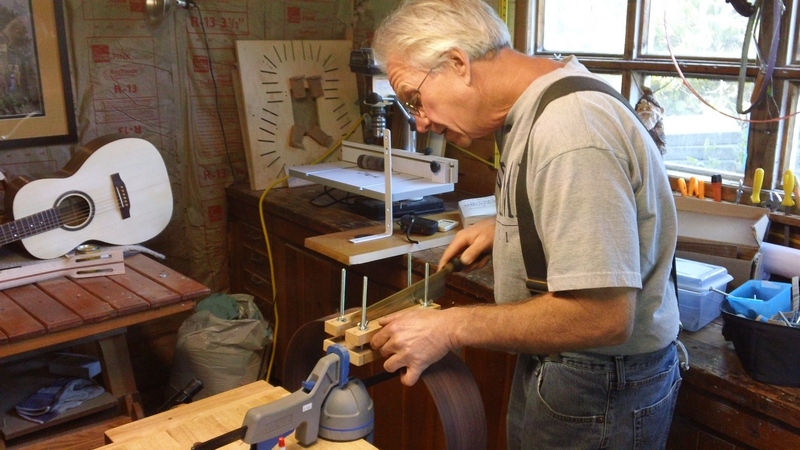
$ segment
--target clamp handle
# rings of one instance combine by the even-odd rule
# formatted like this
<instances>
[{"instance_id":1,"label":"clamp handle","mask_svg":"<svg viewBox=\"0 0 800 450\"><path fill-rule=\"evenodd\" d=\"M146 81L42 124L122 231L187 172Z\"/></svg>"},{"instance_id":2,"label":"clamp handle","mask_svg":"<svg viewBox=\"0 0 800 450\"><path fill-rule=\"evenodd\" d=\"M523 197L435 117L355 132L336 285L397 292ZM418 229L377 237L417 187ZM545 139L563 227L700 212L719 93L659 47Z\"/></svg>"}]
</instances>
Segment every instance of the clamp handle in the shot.
<instances>
[{"instance_id":1,"label":"clamp handle","mask_svg":"<svg viewBox=\"0 0 800 450\"><path fill-rule=\"evenodd\" d=\"M755 205L761 204L760 194L763 182L764 176L764 170L761 168L757 168L754 173L753 188L752 193L750 198L752 203Z\"/></svg>"},{"instance_id":2,"label":"clamp handle","mask_svg":"<svg viewBox=\"0 0 800 450\"><path fill-rule=\"evenodd\" d=\"M795 177L792 170L786 170L784 174L783 181L784 193L785 193L783 201L780 204L784 206L791 207L795 205L795 202L792 198L792 193L795 187Z\"/></svg>"},{"instance_id":3,"label":"clamp handle","mask_svg":"<svg viewBox=\"0 0 800 450\"><path fill-rule=\"evenodd\" d=\"M338 343L333 350L329 349L328 354L319 360L306 380L302 383L303 387L289 395L270 403L249 409L245 416L243 426L246 431L242 440L246 443L255 444L285 435L294 430L298 442L306 447L318 439L322 406L330 391L342 382L340 378L343 374L346 382L349 369L349 353Z\"/></svg>"}]
</instances>

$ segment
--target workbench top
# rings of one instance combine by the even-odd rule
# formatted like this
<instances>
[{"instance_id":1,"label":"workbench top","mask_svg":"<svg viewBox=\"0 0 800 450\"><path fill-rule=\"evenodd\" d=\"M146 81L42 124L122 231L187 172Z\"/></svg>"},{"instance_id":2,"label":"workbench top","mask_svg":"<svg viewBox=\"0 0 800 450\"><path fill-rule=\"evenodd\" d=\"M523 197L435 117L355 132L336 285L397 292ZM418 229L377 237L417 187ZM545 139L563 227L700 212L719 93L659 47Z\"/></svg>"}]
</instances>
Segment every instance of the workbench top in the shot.
<instances>
[{"instance_id":1,"label":"workbench top","mask_svg":"<svg viewBox=\"0 0 800 450\"><path fill-rule=\"evenodd\" d=\"M263 208L270 216L275 215L301 223L303 227L321 235L371 227L380 226L384 222L369 219L355 213L340 202L335 202L325 194L322 186L313 185L301 187L273 189L265 195ZM480 301L493 303L493 270L490 264L483 268L467 273L451 274L447 282L454 287L477 296ZM253 215L258 216L257 205L263 191L252 190L240 183L229 187L226 191L227 195L252 208L241 208L229 211L231 215L246 221ZM424 265L427 261L430 265L436 265L444 250L444 246L414 252L414 269L417 273L424 274ZM443 200L445 211L458 212L458 200L478 196L456 191L436 196ZM342 196L341 191L330 195Z\"/></svg>"},{"instance_id":2,"label":"workbench top","mask_svg":"<svg viewBox=\"0 0 800 450\"><path fill-rule=\"evenodd\" d=\"M232 430L239 428L242 424L242 419L250 408L272 402L289 394L286 390L280 387L274 387L264 381L258 381L225 392L174 408L170 410L106 431L106 440L111 443L100 448L104 450L185 450L191 448L196 442L203 442ZM300 446L292 433L286 440L286 450L307 448L318 450L366 450L377 448L363 440L339 443L320 439L308 447ZM251 446L240 441L221 447L227 450L249 450Z\"/></svg>"}]
</instances>

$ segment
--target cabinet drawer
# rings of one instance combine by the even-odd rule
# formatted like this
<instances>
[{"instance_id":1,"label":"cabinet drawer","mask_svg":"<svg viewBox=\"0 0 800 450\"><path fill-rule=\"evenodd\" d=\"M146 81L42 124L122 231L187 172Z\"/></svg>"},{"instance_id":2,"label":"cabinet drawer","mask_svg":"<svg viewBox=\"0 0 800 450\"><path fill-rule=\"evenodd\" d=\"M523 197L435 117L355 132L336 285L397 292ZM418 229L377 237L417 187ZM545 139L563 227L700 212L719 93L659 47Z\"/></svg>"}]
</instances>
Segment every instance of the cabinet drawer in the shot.
<instances>
[{"instance_id":1,"label":"cabinet drawer","mask_svg":"<svg viewBox=\"0 0 800 450\"><path fill-rule=\"evenodd\" d=\"M266 254L247 246L243 246L240 257L241 257L240 263L243 269L243 270L251 272L265 279L270 279L270 265L268 256Z\"/></svg>"},{"instance_id":2,"label":"cabinet drawer","mask_svg":"<svg viewBox=\"0 0 800 450\"><path fill-rule=\"evenodd\" d=\"M241 235L242 245L252 248L266 255L267 253L266 245L264 241L263 233L261 229L245 223L241 223Z\"/></svg>"},{"instance_id":3,"label":"cabinet drawer","mask_svg":"<svg viewBox=\"0 0 800 450\"><path fill-rule=\"evenodd\" d=\"M262 278L269 279L270 265L268 254L261 230L246 224L241 224L241 254L238 256L242 259L239 262L244 270L254 272L252 273L257 274Z\"/></svg>"},{"instance_id":4,"label":"cabinet drawer","mask_svg":"<svg viewBox=\"0 0 800 450\"><path fill-rule=\"evenodd\" d=\"M242 284L241 289L243 293L253 296L256 303L264 316L270 321L272 321L273 309L272 286L267 277L263 277L251 270L245 269L242 274Z\"/></svg>"}]
</instances>

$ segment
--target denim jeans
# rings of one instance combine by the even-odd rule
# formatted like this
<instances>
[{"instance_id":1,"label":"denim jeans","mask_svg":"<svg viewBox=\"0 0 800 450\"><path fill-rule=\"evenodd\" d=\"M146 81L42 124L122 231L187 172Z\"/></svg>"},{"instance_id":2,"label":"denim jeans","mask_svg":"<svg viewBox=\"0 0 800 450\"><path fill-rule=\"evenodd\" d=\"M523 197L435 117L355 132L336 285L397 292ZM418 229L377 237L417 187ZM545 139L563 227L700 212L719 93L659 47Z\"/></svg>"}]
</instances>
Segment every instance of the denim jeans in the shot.
<instances>
[{"instance_id":1,"label":"denim jeans","mask_svg":"<svg viewBox=\"0 0 800 450\"><path fill-rule=\"evenodd\" d=\"M508 448L524 450L557 449L664 449L681 381L676 345L673 343L661 350L645 354L621 356L613 356L585 353L565 353L549 356L519 354L512 386L507 418Z\"/></svg>"}]
</instances>

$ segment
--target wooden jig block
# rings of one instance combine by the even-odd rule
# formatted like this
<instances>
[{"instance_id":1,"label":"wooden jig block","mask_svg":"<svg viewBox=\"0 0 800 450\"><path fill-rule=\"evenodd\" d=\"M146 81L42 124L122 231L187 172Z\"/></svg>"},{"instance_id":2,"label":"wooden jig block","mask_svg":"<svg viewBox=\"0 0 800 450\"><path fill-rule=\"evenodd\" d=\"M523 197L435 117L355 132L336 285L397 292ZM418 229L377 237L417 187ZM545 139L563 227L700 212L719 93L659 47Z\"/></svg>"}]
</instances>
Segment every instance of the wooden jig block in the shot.
<instances>
[{"instance_id":1,"label":"wooden jig block","mask_svg":"<svg viewBox=\"0 0 800 450\"><path fill-rule=\"evenodd\" d=\"M347 346L343 338L333 338L323 340L323 351L327 352L328 347L337 344L343 345L347 348L350 355L350 364L357 366L361 366L380 358L379 354L368 346L366 346L359 348L352 348Z\"/></svg>"},{"instance_id":2,"label":"wooden jig block","mask_svg":"<svg viewBox=\"0 0 800 450\"><path fill-rule=\"evenodd\" d=\"M331 319L325 322L325 331L333 337L324 340L323 350L327 351L328 347L334 344L339 344L347 348L351 356L350 361L352 365L359 366L382 358L378 353L370 348L369 343L373 335L382 328L378 323L377 319L369 322L366 329L361 330L358 325L360 318L360 312L350 314L345 315L345 319L350 321L341 322L338 317ZM412 306L406 309L419 308L441 309L441 306L435 303L430 303L427 307L420 304ZM334 335L329 329L339 334Z\"/></svg>"}]
</instances>

